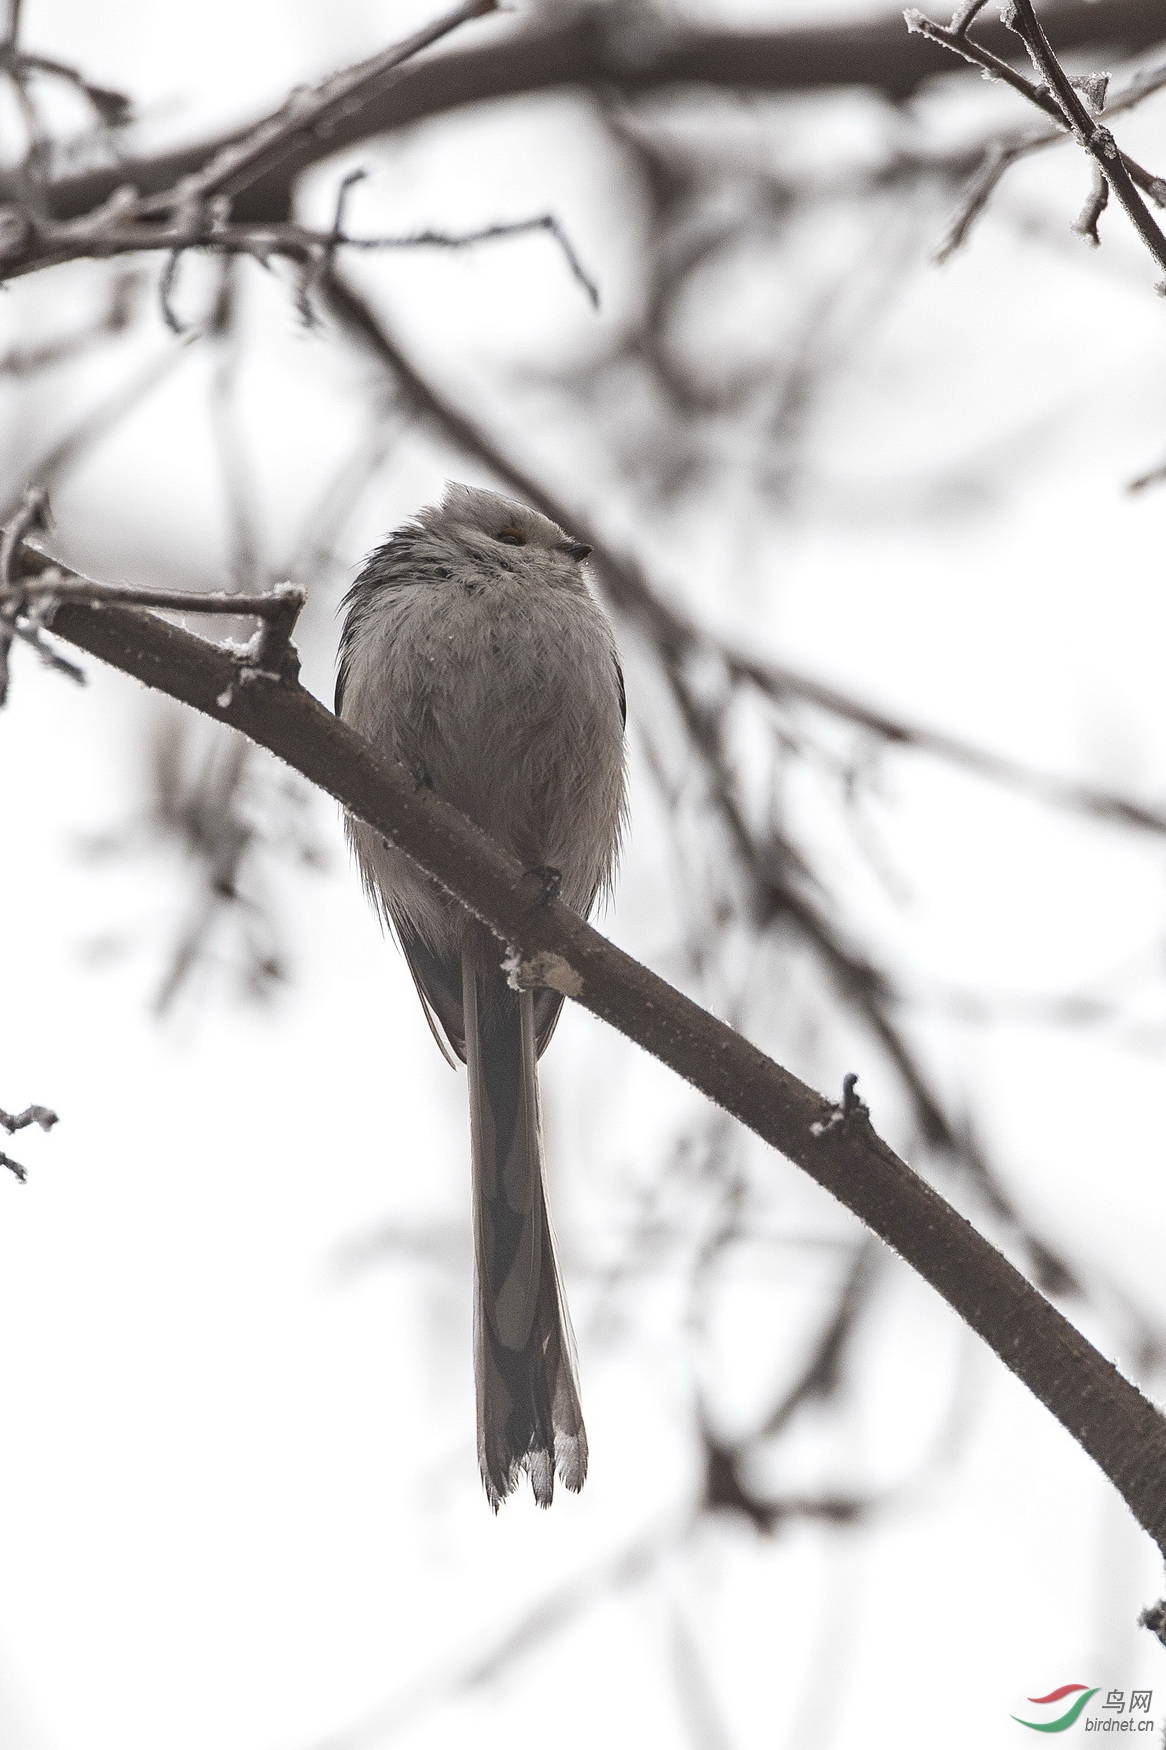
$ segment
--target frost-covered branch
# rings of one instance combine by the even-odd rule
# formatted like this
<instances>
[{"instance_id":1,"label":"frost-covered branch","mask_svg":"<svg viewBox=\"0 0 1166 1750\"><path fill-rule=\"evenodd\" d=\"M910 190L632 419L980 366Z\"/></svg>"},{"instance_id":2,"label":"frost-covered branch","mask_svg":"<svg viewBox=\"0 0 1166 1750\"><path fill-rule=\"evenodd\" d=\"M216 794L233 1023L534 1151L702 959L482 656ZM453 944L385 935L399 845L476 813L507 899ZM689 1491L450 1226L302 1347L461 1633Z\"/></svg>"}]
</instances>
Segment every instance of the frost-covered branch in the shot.
<instances>
[{"instance_id":1,"label":"frost-covered branch","mask_svg":"<svg viewBox=\"0 0 1166 1750\"><path fill-rule=\"evenodd\" d=\"M1049 36L1029 0L1010 0L1005 23L1024 42L1039 78L1035 83L1014 69L1003 56L968 34L976 11L961 6L949 26L943 26L914 8L904 13L908 32L922 36L977 66L991 78L1004 82L1050 119L1059 134L1072 134L1094 162L1094 188L1074 228L1090 242L1098 243L1097 223L1111 188L1158 265L1166 272L1166 237L1147 206L1143 193L1160 206L1166 205L1166 181L1119 149L1111 131L1096 117L1105 100L1107 79L1100 75L1073 81L1062 67ZM1055 137L1042 134L1012 145L998 147L985 157L937 254L942 260L959 246L1009 164ZM1126 94L1126 108L1157 86L1152 79L1139 84L1136 95Z\"/></svg>"}]
</instances>

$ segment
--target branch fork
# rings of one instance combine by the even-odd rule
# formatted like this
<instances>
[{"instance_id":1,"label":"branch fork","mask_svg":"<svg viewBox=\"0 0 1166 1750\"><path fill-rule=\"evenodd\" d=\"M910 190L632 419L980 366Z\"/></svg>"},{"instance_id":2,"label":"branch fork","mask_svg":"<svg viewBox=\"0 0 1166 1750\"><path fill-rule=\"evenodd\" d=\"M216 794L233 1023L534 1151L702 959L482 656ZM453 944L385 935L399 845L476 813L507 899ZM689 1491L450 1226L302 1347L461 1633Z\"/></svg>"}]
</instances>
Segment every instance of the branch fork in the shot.
<instances>
[{"instance_id":1,"label":"branch fork","mask_svg":"<svg viewBox=\"0 0 1166 1750\"><path fill-rule=\"evenodd\" d=\"M5 702L8 682L8 650L15 637L31 643L45 661L75 680L83 681L85 673L45 641L44 635L64 603L79 604L92 608L163 609L171 612L258 618L260 625L246 647L228 650L233 666L232 680L219 700L223 710L229 707L236 687L261 679L281 684L295 684L301 664L291 636L306 600L306 591L286 581L265 593L247 595L231 592L176 591L97 583L61 565L25 538L49 525L48 495L33 487L0 540L0 707Z\"/></svg>"},{"instance_id":2,"label":"branch fork","mask_svg":"<svg viewBox=\"0 0 1166 1750\"><path fill-rule=\"evenodd\" d=\"M1035 83L969 35L969 28L986 0L966 0L946 27L913 8L903 13L908 32L920 34L980 67L987 77L1005 82L1053 122L1058 134L1072 134L1094 162L1094 183L1084 208L1072 228L1094 246L1100 242L1097 224L1112 189L1156 263L1166 272L1166 238L1142 195L1162 206L1166 197L1166 182L1120 150L1111 131L1093 119L1107 100L1108 74L1095 74L1071 78L1060 64L1030 0L1010 0L1002 15L1004 24L1023 41L1038 77ZM942 262L961 244L974 220L983 209L1006 168L1018 158L1049 142L1044 135L990 147L934 257ZM1123 108L1138 100L1142 92L1134 89L1121 95ZM1156 289L1166 293L1166 280ZM1105 179L1104 195L1098 180Z\"/></svg>"}]
</instances>

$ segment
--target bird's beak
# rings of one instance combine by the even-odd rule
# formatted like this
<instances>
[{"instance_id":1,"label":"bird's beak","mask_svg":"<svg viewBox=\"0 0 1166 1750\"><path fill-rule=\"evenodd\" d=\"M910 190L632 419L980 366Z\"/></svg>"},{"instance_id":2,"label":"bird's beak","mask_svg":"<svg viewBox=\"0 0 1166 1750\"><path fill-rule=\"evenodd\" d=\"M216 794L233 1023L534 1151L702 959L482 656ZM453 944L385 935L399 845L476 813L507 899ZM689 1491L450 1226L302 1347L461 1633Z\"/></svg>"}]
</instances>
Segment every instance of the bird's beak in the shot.
<instances>
[{"instance_id":1,"label":"bird's beak","mask_svg":"<svg viewBox=\"0 0 1166 1750\"><path fill-rule=\"evenodd\" d=\"M560 544L562 549L568 556L577 561L583 561L590 555L592 548L590 544L574 541L567 541Z\"/></svg>"}]
</instances>

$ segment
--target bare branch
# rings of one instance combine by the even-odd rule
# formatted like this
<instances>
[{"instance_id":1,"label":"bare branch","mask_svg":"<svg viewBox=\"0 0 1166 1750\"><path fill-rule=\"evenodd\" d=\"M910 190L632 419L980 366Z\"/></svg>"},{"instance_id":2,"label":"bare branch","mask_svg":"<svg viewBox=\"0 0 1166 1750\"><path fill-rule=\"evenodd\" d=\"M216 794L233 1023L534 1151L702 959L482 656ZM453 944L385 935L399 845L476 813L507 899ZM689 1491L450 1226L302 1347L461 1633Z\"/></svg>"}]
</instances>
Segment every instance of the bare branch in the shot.
<instances>
[{"instance_id":1,"label":"bare branch","mask_svg":"<svg viewBox=\"0 0 1166 1750\"><path fill-rule=\"evenodd\" d=\"M56 610L58 634L266 746L402 849L514 949L510 959L522 981L568 994L669 1065L831 1191L932 1284L1059 1419L1115 1484L1144 1528L1166 1549L1166 1419L984 1239L888 1148L867 1121L829 1126L833 1105L614 946L559 902L533 905L520 865L454 809L368 745L292 680L256 674L253 684L239 689L232 655L138 609L67 602ZM44 555L22 548L20 566L36 577L44 567Z\"/></svg>"},{"instance_id":2,"label":"bare branch","mask_svg":"<svg viewBox=\"0 0 1166 1750\"><path fill-rule=\"evenodd\" d=\"M966 23L960 28L941 25L915 8L908 8L903 15L907 30L951 51L995 79L1007 84L1062 126L1066 125L1060 107L1048 91L1034 84L1010 65L1002 55L968 37Z\"/></svg>"},{"instance_id":3,"label":"bare branch","mask_svg":"<svg viewBox=\"0 0 1166 1750\"><path fill-rule=\"evenodd\" d=\"M277 167L237 196L235 214L258 222L287 219L290 188L303 170L342 149L460 107L565 87L605 88L631 96L675 86L780 92L870 86L900 100L949 65L945 50L920 36L905 36L898 18L814 28L761 32L699 29L646 13L649 29L621 32L608 8L549 9L534 26L477 47L414 60L396 70L393 79L340 116L324 139L301 134ZM60 220L94 211L123 183L147 197L166 196L186 177L196 177L222 154L254 137L251 129L168 153L55 181L45 192L47 211ZM1138 52L1163 40L1161 0L1061 0L1045 13L1049 38L1061 51L1102 44L1111 52ZM1009 53L1009 33L991 21L980 32L985 45L1000 56ZM0 201L20 199L20 186L0 177Z\"/></svg>"},{"instance_id":4,"label":"bare branch","mask_svg":"<svg viewBox=\"0 0 1166 1750\"><path fill-rule=\"evenodd\" d=\"M1095 121L1062 67L1032 5L1032 0L1010 0L1005 22L1023 39L1036 68L1054 96L1080 145L1092 156L1099 172L1106 178L1157 264L1166 272L1166 237L1143 201L1131 167L1120 152L1110 131ZM1166 295L1166 280L1159 289ZM1157 185L1159 178L1150 178Z\"/></svg>"},{"instance_id":5,"label":"bare branch","mask_svg":"<svg viewBox=\"0 0 1166 1750\"><path fill-rule=\"evenodd\" d=\"M249 595L227 591L185 591L96 583L49 561L45 554L46 569L8 587L27 601L46 600L60 604L66 602L164 609L172 612L259 618L267 625L279 627L279 636L285 642L307 597L300 587L282 583L269 592ZM35 548L25 547L25 554L36 552ZM0 603L8 591L0 592Z\"/></svg>"},{"instance_id":6,"label":"bare branch","mask_svg":"<svg viewBox=\"0 0 1166 1750\"><path fill-rule=\"evenodd\" d=\"M0 1127L11 1135L34 1124L47 1133L58 1121L58 1115L48 1108L32 1104L19 1113L13 1114L0 1109ZM0 1166L10 1170L21 1183L27 1182L27 1169L17 1161L0 1150Z\"/></svg>"},{"instance_id":7,"label":"bare branch","mask_svg":"<svg viewBox=\"0 0 1166 1750\"><path fill-rule=\"evenodd\" d=\"M1132 494L1166 482L1166 460L1144 474L1135 478L1128 483L1126 490Z\"/></svg>"},{"instance_id":8,"label":"bare branch","mask_svg":"<svg viewBox=\"0 0 1166 1750\"><path fill-rule=\"evenodd\" d=\"M984 210L1005 172L1018 161L1066 140L1069 134L1063 122L1056 126L990 141L983 149L982 156L965 187L949 225L932 254L936 264L943 264L966 240L971 228ZM1166 63L1136 73L1117 95L1107 101L1107 112L1110 116L1129 111L1166 86ZM1166 183L1127 157L1126 161L1139 186L1158 206L1166 206ZM941 159L919 161L919 171L939 171L945 168ZM951 170L958 169L958 160L948 160Z\"/></svg>"},{"instance_id":9,"label":"bare branch","mask_svg":"<svg viewBox=\"0 0 1166 1750\"><path fill-rule=\"evenodd\" d=\"M952 18L949 28L953 36L964 36L971 25L987 3L987 0L962 0Z\"/></svg>"},{"instance_id":10,"label":"bare branch","mask_svg":"<svg viewBox=\"0 0 1166 1750\"><path fill-rule=\"evenodd\" d=\"M1060 131L1071 132L1094 160L1097 171L1113 189L1155 261L1166 271L1166 237L1149 211L1139 189L1162 205L1166 182L1120 151L1109 129L1094 120L1070 77L1065 73L1029 0L1010 0L1005 22L1024 41L1043 84L1033 84L995 53L970 38L965 28L944 27L913 8L904 13L907 29L945 47L1007 84L1053 120ZM937 254L944 260L963 239L1008 163L1045 142L1041 136L1019 148L1002 148L1007 162L983 164ZM1099 240L1096 225L1106 199L1097 195L1096 188L1074 228L1095 245ZM1104 87L1096 75L1085 85L1103 97Z\"/></svg>"},{"instance_id":11,"label":"bare branch","mask_svg":"<svg viewBox=\"0 0 1166 1750\"><path fill-rule=\"evenodd\" d=\"M173 309L173 291L181 258L187 250L205 250L225 257L251 256L265 266L275 257L289 260L304 269L299 303L304 312L304 298L319 282L341 248L372 252L426 248L458 249L535 232L545 232L556 242L571 272L596 308L600 296L559 219L553 214L490 224L461 234L432 229L398 236L354 237L333 229L322 231L292 223L257 226L231 224L221 216L185 213L168 225L145 220L121 203L113 214L104 209L86 219L58 225L39 219L30 209L5 209L11 223L8 247L0 232L0 283L78 259L109 259L126 255L165 251L168 257L159 283L160 308L167 327L176 335L187 330Z\"/></svg>"},{"instance_id":12,"label":"bare branch","mask_svg":"<svg viewBox=\"0 0 1166 1750\"><path fill-rule=\"evenodd\" d=\"M47 495L37 488L26 493L24 507L6 530L0 550L0 707L7 699L7 652L13 638L20 637L33 645L44 660L75 680L84 680L84 673L45 642L44 633L62 603L74 602L102 608L109 605L161 608L175 612L257 618L262 624L249 645L237 652L231 687L245 684L258 675L270 677L298 673L298 656L290 639L307 594L301 587L286 582L263 594L138 589L128 586L97 584L55 564L42 554L43 569L27 573L31 555L38 550L21 544L29 529L43 527L47 516ZM27 574L14 576L14 559L19 551L22 566Z\"/></svg>"},{"instance_id":13,"label":"bare branch","mask_svg":"<svg viewBox=\"0 0 1166 1750\"><path fill-rule=\"evenodd\" d=\"M10 1135L35 1123L43 1131L48 1131L59 1121L57 1114L50 1109L37 1105L30 1105L18 1114L10 1114L0 1108L0 1124Z\"/></svg>"},{"instance_id":14,"label":"bare branch","mask_svg":"<svg viewBox=\"0 0 1166 1750\"><path fill-rule=\"evenodd\" d=\"M24 496L23 504L7 524L0 539L0 599L24 594L24 590L18 586L14 569L16 558L26 537L35 529L42 530L48 526L49 512L47 495L41 489L30 489Z\"/></svg>"},{"instance_id":15,"label":"bare branch","mask_svg":"<svg viewBox=\"0 0 1166 1750\"><path fill-rule=\"evenodd\" d=\"M941 265L964 244L972 227L985 209L1007 169L1026 151L1025 147L993 143L985 151L980 164L966 185L946 230L932 252L932 260ZM1060 139L1064 135L1052 134L1049 139Z\"/></svg>"},{"instance_id":16,"label":"bare branch","mask_svg":"<svg viewBox=\"0 0 1166 1750\"><path fill-rule=\"evenodd\" d=\"M45 663L77 681L84 681L81 669L58 653L44 637L43 620L34 612L29 615L23 583L14 577L14 565L24 537L33 530L46 527L48 520L48 496L40 489L31 489L25 494L23 504L5 530L0 546L0 709L6 703L10 681L9 665L12 642L18 638L32 646Z\"/></svg>"},{"instance_id":17,"label":"bare branch","mask_svg":"<svg viewBox=\"0 0 1166 1750\"><path fill-rule=\"evenodd\" d=\"M1101 244L1098 226L1101 215L1107 207L1109 199L1109 184L1099 164L1093 165L1091 189L1080 214L1071 227L1095 248Z\"/></svg>"},{"instance_id":18,"label":"bare branch","mask_svg":"<svg viewBox=\"0 0 1166 1750\"><path fill-rule=\"evenodd\" d=\"M497 10L498 0L463 0L463 4L389 49L324 80L314 89L297 91L284 106L238 141L223 148L195 173L179 182L174 189L142 201L141 212L160 214L180 205L202 204L219 195L232 199L254 182L273 171L299 146L324 143L325 151L335 151L338 123L383 90L385 83L401 65L468 21Z\"/></svg>"}]
</instances>

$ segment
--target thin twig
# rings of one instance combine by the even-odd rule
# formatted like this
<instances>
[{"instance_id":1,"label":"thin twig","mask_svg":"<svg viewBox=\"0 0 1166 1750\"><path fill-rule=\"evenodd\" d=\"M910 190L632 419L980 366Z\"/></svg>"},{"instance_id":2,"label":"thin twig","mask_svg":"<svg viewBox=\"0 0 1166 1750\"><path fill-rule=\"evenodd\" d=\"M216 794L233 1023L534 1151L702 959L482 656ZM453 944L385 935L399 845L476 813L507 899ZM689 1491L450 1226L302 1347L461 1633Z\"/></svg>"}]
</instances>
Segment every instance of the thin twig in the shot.
<instances>
[{"instance_id":1,"label":"thin twig","mask_svg":"<svg viewBox=\"0 0 1166 1750\"><path fill-rule=\"evenodd\" d=\"M162 590L96 583L57 564L22 540L19 531L41 526L47 513L47 495L33 488L0 543L0 707L5 703L7 692L7 650L14 636L33 644L42 658L72 679L84 681L84 673L45 641L44 632L65 603L81 603L94 607L160 608L175 612L257 618L261 627L245 651L236 653L232 685L248 683L257 675L284 679L298 673L298 658L290 639L307 594L301 587L285 582L262 594Z\"/></svg>"},{"instance_id":2,"label":"thin twig","mask_svg":"<svg viewBox=\"0 0 1166 1750\"><path fill-rule=\"evenodd\" d=\"M1057 125L1037 132L991 141L984 147L981 159L965 187L945 233L933 251L933 260L941 265L963 244L1005 172L1018 161L1062 142L1069 136L1063 120ZM1107 113L1110 117L1129 111L1166 86L1166 62L1135 74L1119 93L1107 99ZM1139 185L1158 206L1166 205L1166 182L1145 172L1131 160L1126 159ZM925 168L941 169L943 164L937 160Z\"/></svg>"},{"instance_id":3,"label":"thin twig","mask_svg":"<svg viewBox=\"0 0 1166 1750\"><path fill-rule=\"evenodd\" d=\"M971 24L987 4L987 0L962 0L951 20L950 29L954 36L961 36L966 34Z\"/></svg>"},{"instance_id":4,"label":"thin twig","mask_svg":"<svg viewBox=\"0 0 1166 1750\"><path fill-rule=\"evenodd\" d=\"M1131 493L1136 493L1156 485L1166 482L1166 460L1144 474L1135 478L1128 483L1126 490Z\"/></svg>"},{"instance_id":5,"label":"thin twig","mask_svg":"<svg viewBox=\"0 0 1166 1750\"><path fill-rule=\"evenodd\" d=\"M142 215L168 212L180 203L204 203L216 194L233 198L257 180L277 169L283 157L304 139L327 141L350 107L358 106L403 64L467 22L498 10L498 0L464 0L463 4L392 47L351 68L332 75L312 89L295 93L278 111L254 128L244 139L223 149L194 174L182 180L176 187L139 203Z\"/></svg>"},{"instance_id":6,"label":"thin twig","mask_svg":"<svg viewBox=\"0 0 1166 1750\"><path fill-rule=\"evenodd\" d=\"M0 1109L0 1127L11 1135L34 1124L47 1133L58 1121L58 1115L50 1109L39 1105L30 1105L21 1112L13 1114ZM18 1161L0 1150L0 1166L10 1170L21 1183L27 1182L27 1169Z\"/></svg>"},{"instance_id":7,"label":"thin twig","mask_svg":"<svg viewBox=\"0 0 1166 1750\"><path fill-rule=\"evenodd\" d=\"M937 44L946 48L994 78L1006 84L1037 107L1063 128L1067 126L1062 110L1050 92L1033 83L1001 57L969 37L966 30L942 25L914 8L908 8L903 15L908 33L920 35Z\"/></svg>"},{"instance_id":8,"label":"thin twig","mask_svg":"<svg viewBox=\"0 0 1166 1750\"><path fill-rule=\"evenodd\" d=\"M15 577L16 560L25 537L34 529L46 527L48 507L47 495L35 489L26 492L22 505L5 528L0 543L0 709L6 703L10 681L9 667L11 646L15 638L22 635L20 625L25 599Z\"/></svg>"},{"instance_id":9,"label":"thin twig","mask_svg":"<svg viewBox=\"0 0 1166 1750\"><path fill-rule=\"evenodd\" d=\"M1090 192L1080 214L1071 228L1094 247L1101 245L1098 225L1101 215L1107 207L1109 199L1109 184L1099 164L1094 163L1092 171L1092 182Z\"/></svg>"},{"instance_id":10,"label":"thin twig","mask_svg":"<svg viewBox=\"0 0 1166 1750\"><path fill-rule=\"evenodd\" d=\"M944 67L945 51L920 37L906 35L896 18L833 21L827 25L747 31L737 27L703 28L685 24L669 14L654 16L652 33L603 28L603 12L590 7L541 7L537 20L519 32L434 56L417 56L334 120L334 130L322 137L301 136L276 169L246 190L248 216L254 220L286 218L291 187L305 170L337 152L463 106L570 88L613 91L629 98L674 87L738 91L817 91L866 86L901 101ZM94 167L50 184L49 209L59 217L85 215L99 206L122 182L148 196L170 197L182 178L198 174L222 152L252 137L250 129L108 167ZM1161 0L1056 0L1046 15L1052 40L1070 50L1096 44L1134 54L1161 41ZM1004 54L1009 40L999 22L988 20L981 24L982 40ZM12 179L0 178L5 200L19 192Z\"/></svg>"},{"instance_id":11,"label":"thin twig","mask_svg":"<svg viewBox=\"0 0 1166 1750\"><path fill-rule=\"evenodd\" d=\"M167 257L159 283L160 308L167 327L175 334L185 334L186 327L173 308L173 292L180 259L188 250L204 250L224 256L250 256L266 267L274 257L289 260L304 270L299 303L303 312L303 286L316 287L340 249L373 252L429 248L456 249L542 231L556 242L572 274L596 308L600 304L597 285L584 266L559 218L549 213L522 220L491 223L461 234L432 229L397 236L363 237L289 223L256 226L185 216L168 225L142 222L121 210L112 218L103 214L57 226L22 212L7 249L0 237L0 284L78 259L113 259L124 255L165 251Z\"/></svg>"},{"instance_id":12,"label":"thin twig","mask_svg":"<svg viewBox=\"0 0 1166 1750\"><path fill-rule=\"evenodd\" d=\"M1010 0L1004 21L1024 40L1036 68L1060 106L1079 144L1090 154L1112 188L1157 264L1166 272L1166 236L1150 212L1109 129L1095 121L1059 61L1032 6L1032 0ZM1158 288L1166 295L1166 281Z\"/></svg>"},{"instance_id":13,"label":"thin twig","mask_svg":"<svg viewBox=\"0 0 1166 1750\"><path fill-rule=\"evenodd\" d=\"M49 1108L38 1105L30 1105L19 1113L12 1114L0 1109L0 1125L11 1135L34 1124L47 1133L59 1120L57 1114Z\"/></svg>"},{"instance_id":14,"label":"thin twig","mask_svg":"<svg viewBox=\"0 0 1166 1750\"><path fill-rule=\"evenodd\" d=\"M297 614L307 597L303 588L284 583L263 594L245 594L226 591L186 591L97 583L46 561L46 569L13 586L27 600L47 599L58 603L77 602L97 606L107 605L163 609L174 612L259 618L266 622L285 623L293 608ZM37 549L27 548L30 555Z\"/></svg>"},{"instance_id":15,"label":"thin twig","mask_svg":"<svg viewBox=\"0 0 1166 1750\"><path fill-rule=\"evenodd\" d=\"M48 526L49 511L47 494L40 488L29 488L23 496L23 502L6 525L0 538L0 594L10 596L18 591L23 596L23 588L18 585L15 574L15 563L22 544L33 529L42 530Z\"/></svg>"},{"instance_id":16,"label":"thin twig","mask_svg":"<svg viewBox=\"0 0 1166 1750\"><path fill-rule=\"evenodd\" d=\"M1166 238L1143 200L1141 189L1161 205L1166 197L1166 182L1120 151L1109 129L1093 118L1056 56L1029 0L1011 0L1005 22L1022 38L1044 83L1035 85L999 56L971 40L965 28L945 27L913 8L903 14L909 32L924 35L1010 86L1054 122L1061 132L1071 132L1092 157L1118 197L1157 264L1166 271ZM1013 148L996 148L1004 162L984 162L937 254L943 260L961 243L1008 163L1045 142L1040 138ZM1097 242L1096 219L1102 208L1093 197L1074 229Z\"/></svg>"},{"instance_id":17,"label":"thin twig","mask_svg":"<svg viewBox=\"0 0 1166 1750\"><path fill-rule=\"evenodd\" d=\"M330 76L313 89L298 91L271 116L244 135L213 151L196 170L154 194L140 195L128 181L115 186L102 203L61 226L44 219L41 210L51 210L51 202L39 198L36 212L21 203L0 208L0 279L68 260L157 247L169 251L160 289L163 317L175 333L183 328L172 307L171 292L181 252L213 238L216 249L229 250L234 246L226 236L232 201L255 182L278 171L280 164L307 141L325 145L348 116L385 90L405 63L468 21L497 10L498 0L465 0L462 5L388 50ZM292 255L310 270L343 239L334 237L276 251ZM31 168L40 146L36 114L24 94L22 66L17 56L11 70L17 97L27 105L31 145L28 163Z\"/></svg>"}]
</instances>

